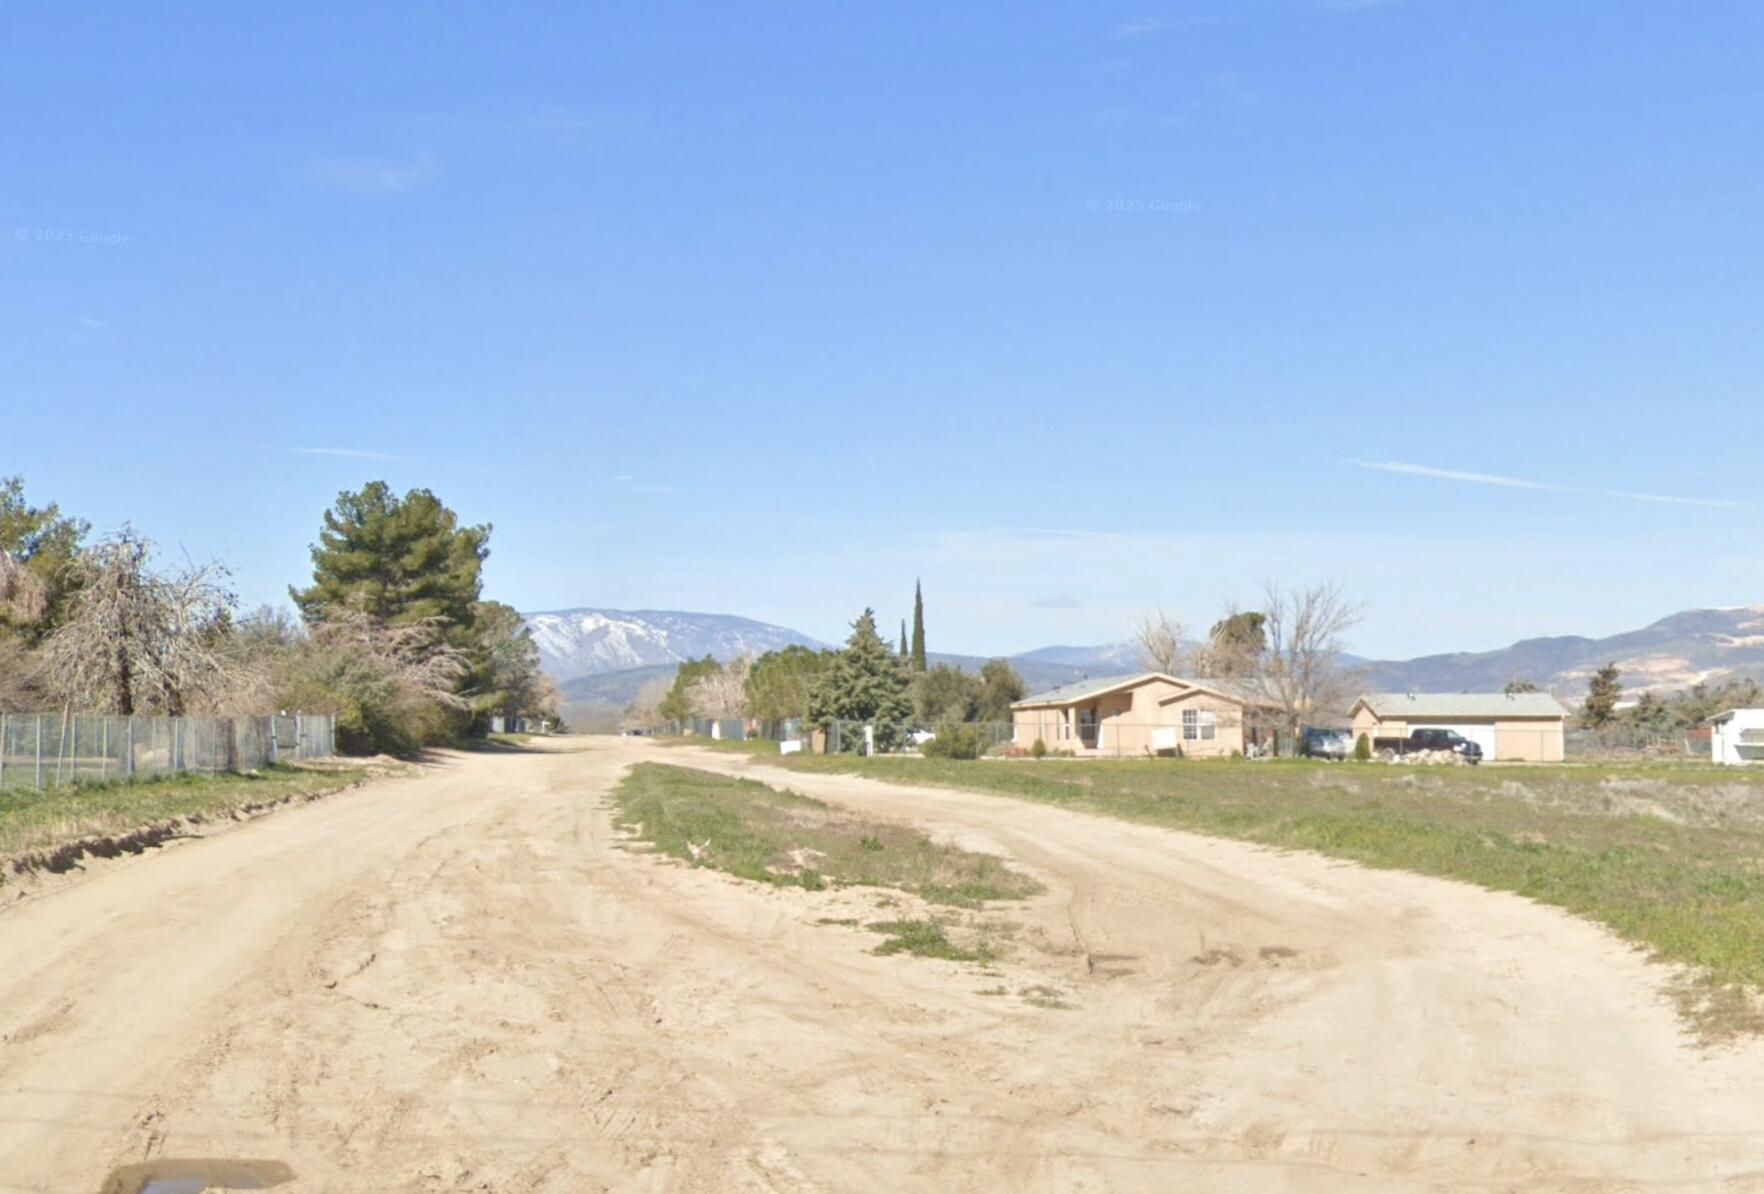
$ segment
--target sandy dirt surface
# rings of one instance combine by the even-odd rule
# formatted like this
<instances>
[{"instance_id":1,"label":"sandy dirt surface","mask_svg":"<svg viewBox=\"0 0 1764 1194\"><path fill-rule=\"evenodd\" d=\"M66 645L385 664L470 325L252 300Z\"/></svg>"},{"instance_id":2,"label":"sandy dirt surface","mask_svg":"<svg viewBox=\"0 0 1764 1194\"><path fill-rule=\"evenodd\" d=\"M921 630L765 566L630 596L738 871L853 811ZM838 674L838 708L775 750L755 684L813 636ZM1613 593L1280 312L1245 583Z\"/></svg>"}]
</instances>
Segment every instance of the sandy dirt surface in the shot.
<instances>
[{"instance_id":1,"label":"sandy dirt surface","mask_svg":"<svg viewBox=\"0 0 1764 1194\"><path fill-rule=\"evenodd\" d=\"M180 1156L251 1160L292 1170L285 1191L887 1191L1764 1190L1764 1050L1752 1045L1706 1054L1687 1045L1662 991L1667 976L1589 925L1511 897L980 795L781 772L738 758L610 739L574 739L528 753L453 757L421 777L371 785L218 835L105 867L83 883L7 906L0 922L0 1191L97 1192L113 1167ZM623 848L605 796L625 766L644 757L751 775L1007 856L1048 885L1045 896L988 914L1010 933L1010 958L991 967L869 953L876 935L818 920L883 917L876 892L768 889Z\"/></svg>"}]
</instances>

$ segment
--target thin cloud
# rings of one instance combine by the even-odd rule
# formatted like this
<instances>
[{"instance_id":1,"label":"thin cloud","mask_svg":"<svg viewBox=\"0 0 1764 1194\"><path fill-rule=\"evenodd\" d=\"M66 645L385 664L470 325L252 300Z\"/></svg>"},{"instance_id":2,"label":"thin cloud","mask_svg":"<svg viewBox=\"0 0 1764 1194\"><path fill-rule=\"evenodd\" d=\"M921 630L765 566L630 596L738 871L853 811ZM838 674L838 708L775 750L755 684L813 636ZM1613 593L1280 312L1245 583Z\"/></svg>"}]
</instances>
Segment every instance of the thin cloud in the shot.
<instances>
[{"instance_id":1,"label":"thin cloud","mask_svg":"<svg viewBox=\"0 0 1764 1194\"><path fill-rule=\"evenodd\" d=\"M1225 15L1198 15L1177 18L1159 17L1141 17L1124 20L1115 25L1113 32L1116 37L1131 39L1155 35L1180 29L1220 24L1235 18Z\"/></svg>"},{"instance_id":2,"label":"thin cloud","mask_svg":"<svg viewBox=\"0 0 1764 1194\"><path fill-rule=\"evenodd\" d=\"M1073 610L1082 608L1082 602L1075 596L1068 593L1047 594L1030 602L1031 608L1053 610Z\"/></svg>"},{"instance_id":3,"label":"thin cloud","mask_svg":"<svg viewBox=\"0 0 1764 1194\"><path fill-rule=\"evenodd\" d=\"M347 158L322 158L312 164L310 174L313 181L324 188L348 194L371 197L385 197L410 191L433 183L439 176L438 164L427 153L401 159L367 157Z\"/></svg>"},{"instance_id":4,"label":"thin cloud","mask_svg":"<svg viewBox=\"0 0 1764 1194\"><path fill-rule=\"evenodd\" d=\"M294 454L396 462L401 461L409 461L412 457L369 450L337 447L305 447L291 449Z\"/></svg>"},{"instance_id":5,"label":"thin cloud","mask_svg":"<svg viewBox=\"0 0 1764 1194\"><path fill-rule=\"evenodd\" d=\"M1415 463L1390 461L1378 462L1350 459L1344 462L1356 468L1480 485L1650 503L1726 509L1750 509L1751 503L1739 501L1576 486L1468 471L1439 468Z\"/></svg>"}]
</instances>

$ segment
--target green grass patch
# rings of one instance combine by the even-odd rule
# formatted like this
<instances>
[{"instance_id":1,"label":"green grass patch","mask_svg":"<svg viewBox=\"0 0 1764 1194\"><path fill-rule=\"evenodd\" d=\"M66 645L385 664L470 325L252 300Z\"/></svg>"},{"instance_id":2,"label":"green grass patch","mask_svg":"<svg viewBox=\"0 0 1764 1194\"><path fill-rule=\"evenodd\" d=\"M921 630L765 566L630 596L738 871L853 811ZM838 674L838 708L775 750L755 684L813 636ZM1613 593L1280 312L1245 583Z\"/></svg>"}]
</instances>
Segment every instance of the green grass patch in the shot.
<instances>
[{"instance_id":1,"label":"green grass patch","mask_svg":"<svg viewBox=\"0 0 1764 1194\"><path fill-rule=\"evenodd\" d=\"M874 922L866 926L888 938L871 952L881 955L902 953L961 962L991 962L996 956L985 940L980 940L973 948L959 946L949 939L942 924L929 918Z\"/></svg>"},{"instance_id":2,"label":"green grass patch","mask_svg":"<svg viewBox=\"0 0 1764 1194\"><path fill-rule=\"evenodd\" d=\"M1040 890L1039 884L992 856L937 843L915 829L865 820L825 803L758 783L670 765L645 763L636 766L615 792L619 822L666 855L696 861L748 880L818 890L829 884L888 888L913 893L931 902L974 908L988 901L1023 898Z\"/></svg>"},{"instance_id":3,"label":"green grass patch","mask_svg":"<svg viewBox=\"0 0 1764 1194\"><path fill-rule=\"evenodd\" d=\"M1432 768L1283 761L1197 763L1180 761L974 762L923 759L792 756L779 761L793 770L857 774L889 782L946 786L989 792L1139 822L1282 847L1303 848L1381 868L1407 870L1513 892L1601 923L1665 961L1689 965L1701 976L1680 994L1693 1021L1710 1033L1764 1029L1755 996L1764 989L1764 775L1733 769L1663 763Z\"/></svg>"},{"instance_id":4,"label":"green grass patch","mask_svg":"<svg viewBox=\"0 0 1764 1194\"><path fill-rule=\"evenodd\" d=\"M256 775L199 776L189 773L137 782L84 783L41 790L12 787L0 790L0 856L51 849L83 839L128 833L145 826L181 818L227 816L246 806L268 804L291 798L308 798L345 788L370 773L368 768L334 768L268 767Z\"/></svg>"}]
</instances>

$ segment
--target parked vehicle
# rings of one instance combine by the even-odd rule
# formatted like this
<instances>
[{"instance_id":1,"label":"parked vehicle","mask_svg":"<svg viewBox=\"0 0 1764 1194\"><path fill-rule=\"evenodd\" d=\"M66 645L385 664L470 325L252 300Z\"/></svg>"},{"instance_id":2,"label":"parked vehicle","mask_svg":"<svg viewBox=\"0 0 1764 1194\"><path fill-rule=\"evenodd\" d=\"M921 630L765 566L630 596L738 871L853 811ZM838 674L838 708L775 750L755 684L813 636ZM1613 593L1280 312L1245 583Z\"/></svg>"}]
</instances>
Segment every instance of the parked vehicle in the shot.
<instances>
[{"instance_id":1,"label":"parked vehicle","mask_svg":"<svg viewBox=\"0 0 1764 1194\"><path fill-rule=\"evenodd\" d=\"M1459 755L1472 764L1481 763L1483 756L1482 746L1453 730L1438 728L1417 728L1406 738L1377 738L1373 744L1374 750L1380 752L1390 751L1398 755L1411 754L1424 751L1450 751Z\"/></svg>"},{"instance_id":2,"label":"parked vehicle","mask_svg":"<svg viewBox=\"0 0 1764 1194\"><path fill-rule=\"evenodd\" d=\"M1352 756L1354 748L1353 736L1349 730L1338 728L1316 727L1305 727L1301 730L1298 753L1303 757L1334 759L1345 759Z\"/></svg>"}]
</instances>

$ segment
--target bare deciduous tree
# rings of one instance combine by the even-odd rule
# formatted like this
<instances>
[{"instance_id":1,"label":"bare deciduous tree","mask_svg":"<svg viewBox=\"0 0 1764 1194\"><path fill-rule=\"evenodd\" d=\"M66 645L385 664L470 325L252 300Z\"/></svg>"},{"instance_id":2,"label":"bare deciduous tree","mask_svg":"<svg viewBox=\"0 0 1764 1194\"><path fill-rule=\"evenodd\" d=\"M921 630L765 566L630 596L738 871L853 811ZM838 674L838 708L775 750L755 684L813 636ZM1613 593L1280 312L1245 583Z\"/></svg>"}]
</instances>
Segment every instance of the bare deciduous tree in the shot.
<instances>
[{"instance_id":1,"label":"bare deciduous tree","mask_svg":"<svg viewBox=\"0 0 1764 1194\"><path fill-rule=\"evenodd\" d=\"M625 712L624 723L628 727L649 729L664 721L660 707L671 691L672 683L670 679L658 677L644 683Z\"/></svg>"},{"instance_id":2,"label":"bare deciduous tree","mask_svg":"<svg viewBox=\"0 0 1764 1194\"><path fill-rule=\"evenodd\" d=\"M393 683L410 697L455 709L470 708L470 700L458 692L459 682L471 668L469 652L448 642L445 631L453 624L447 617L433 617L407 623L387 624L358 609L327 608L324 619L310 628L311 651L330 657L337 665L360 674L362 682Z\"/></svg>"},{"instance_id":3,"label":"bare deciduous tree","mask_svg":"<svg viewBox=\"0 0 1764 1194\"><path fill-rule=\"evenodd\" d=\"M1154 614L1142 616L1135 621L1132 631L1133 641L1140 651L1142 665L1149 670L1176 675L1182 665L1184 653L1183 640L1185 629L1181 622L1172 618L1160 608Z\"/></svg>"},{"instance_id":4,"label":"bare deciduous tree","mask_svg":"<svg viewBox=\"0 0 1764 1194\"><path fill-rule=\"evenodd\" d=\"M1252 681L1261 696L1279 709L1290 742L1296 742L1303 719L1316 710L1344 700L1347 679L1340 662L1343 634L1360 621L1364 606L1348 600L1337 583L1323 582L1304 589L1288 590L1276 582L1266 584L1261 629L1265 645Z\"/></svg>"},{"instance_id":5,"label":"bare deciduous tree","mask_svg":"<svg viewBox=\"0 0 1764 1194\"><path fill-rule=\"evenodd\" d=\"M162 573L150 568L153 543L127 527L83 552L67 566L77 574L78 590L67 618L48 639L43 650L44 673L52 690L62 699L91 711L127 714L150 710L179 716L193 703L226 690L236 679L229 641L234 595L226 588L227 571L215 562Z\"/></svg>"},{"instance_id":6,"label":"bare deciduous tree","mask_svg":"<svg viewBox=\"0 0 1764 1194\"><path fill-rule=\"evenodd\" d=\"M460 681L471 669L471 653L448 642L449 619L437 617L410 623L386 624L359 608L330 606L293 645L274 652L275 672L271 689L283 708L299 708L336 715L338 735L348 750L407 752L459 730L470 700L459 692Z\"/></svg>"},{"instance_id":7,"label":"bare deciduous tree","mask_svg":"<svg viewBox=\"0 0 1764 1194\"><path fill-rule=\"evenodd\" d=\"M736 718L745 716L747 709L747 680L752 668L753 658L743 654L720 669L706 674L694 682L689 691L689 701L696 716L710 718Z\"/></svg>"}]
</instances>

